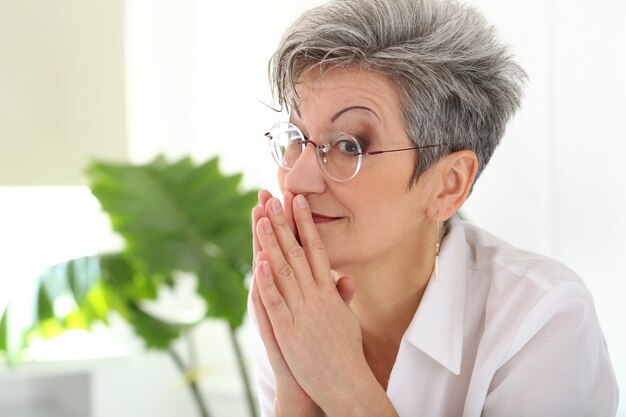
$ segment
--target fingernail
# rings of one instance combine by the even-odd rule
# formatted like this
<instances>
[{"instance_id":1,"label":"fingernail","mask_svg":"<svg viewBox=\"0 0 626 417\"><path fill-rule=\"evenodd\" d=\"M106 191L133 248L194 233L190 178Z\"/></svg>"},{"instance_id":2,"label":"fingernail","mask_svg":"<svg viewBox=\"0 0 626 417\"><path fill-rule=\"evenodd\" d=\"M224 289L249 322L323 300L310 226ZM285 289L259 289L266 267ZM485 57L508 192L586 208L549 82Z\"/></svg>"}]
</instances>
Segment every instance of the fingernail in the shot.
<instances>
[{"instance_id":1,"label":"fingernail","mask_svg":"<svg viewBox=\"0 0 626 417\"><path fill-rule=\"evenodd\" d=\"M282 209L280 202L276 199L275 198L272 202L272 210L274 214L280 214Z\"/></svg>"},{"instance_id":2,"label":"fingernail","mask_svg":"<svg viewBox=\"0 0 626 417\"><path fill-rule=\"evenodd\" d=\"M304 209L308 207L308 204L305 197L301 195L299 195L295 197L297 206L301 209Z\"/></svg>"},{"instance_id":3,"label":"fingernail","mask_svg":"<svg viewBox=\"0 0 626 417\"><path fill-rule=\"evenodd\" d=\"M264 230L267 234L271 234L272 232L272 227L270 222L269 219L265 218L263 226Z\"/></svg>"}]
</instances>

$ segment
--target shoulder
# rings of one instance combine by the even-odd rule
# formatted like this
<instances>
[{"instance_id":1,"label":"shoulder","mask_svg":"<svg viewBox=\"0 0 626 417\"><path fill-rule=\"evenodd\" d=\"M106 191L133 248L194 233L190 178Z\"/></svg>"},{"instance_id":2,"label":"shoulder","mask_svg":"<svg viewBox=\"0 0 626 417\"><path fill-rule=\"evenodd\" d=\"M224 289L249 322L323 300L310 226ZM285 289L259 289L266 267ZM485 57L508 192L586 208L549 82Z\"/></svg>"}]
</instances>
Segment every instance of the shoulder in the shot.
<instances>
[{"instance_id":1,"label":"shoulder","mask_svg":"<svg viewBox=\"0 0 626 417\"><path fill-rule=\"evenodd\" d=\"M517 248L470 223L462 222L468 255L468 269L466 307L469 339L476 349L475 374L483 376L472 383L478 398L485 399L482 416L520 415L535 416L551 415L555 416L614 415L618 399L617 387L611 363L590 292L577 274L561 262L539 254Z\"/></svg>"},{"instance_id":2,"label":"shoulder","mask_svg":"<svg viewBox=\"0 0 626 417\"><path fill-rule=\"evenodd\" d=\"M561 331L553 333L554 338L566 338L564 332L577 333L583 329L586 334L595 333L595 336L602 338L592 297L582 279L572 270L557 260L529 251L517 248L476 226L466 222L461 222L470 254L468 264L470 285L479 286L483 289L484 301L483 307L485 334L493 333L498 335L497 340L507 339L507 352L501 359L505 361L521 349L536 335L557 323Z\"/></svg>"},{"instance_id":3,"label":"shoulder","mask_svg":"<svg viewBox=\"0 0 626 417\"><path fill-rule=\"evenodd\" d=\"M478 279L489 279L492 288L491 295L496 296L501 292L517 291L524 290L541 296L555 289L567 291L577 291L583 294L588 294L585 284L579 276L571 269L555 259L536 253L515 247L481 228L468 222L460 222L460 226L463 227L466 243L469 249L468 269L474 273L470 274Z\"/></svg>"}]
</instances>

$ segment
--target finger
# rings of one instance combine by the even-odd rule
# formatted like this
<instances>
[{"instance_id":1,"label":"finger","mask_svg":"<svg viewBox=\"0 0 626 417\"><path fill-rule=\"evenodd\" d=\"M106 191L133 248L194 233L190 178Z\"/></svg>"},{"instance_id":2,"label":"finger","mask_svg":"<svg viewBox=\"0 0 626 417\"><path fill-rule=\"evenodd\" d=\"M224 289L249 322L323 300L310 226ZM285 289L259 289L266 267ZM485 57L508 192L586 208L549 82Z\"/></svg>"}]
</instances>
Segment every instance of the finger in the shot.
<instances>
[{"instance_id":1,"label":"finger","mask_svg":"<svg viewBox=\"0 0 626 417\"><path fill-rule=\"evenodd\" d=\"M293 326L293 317L284 298L274 282L269 263L263 256L264 252L260 252L259 265L257 279L257 283L260 297L270 322L277 341L279 340L281 335L288 336Z\"/></svg>"},{"instance_id":2,"label":"finger","mask_svg":"<svg viewBox=\"0 0 626 417\"><path fill-rule=\"evenodd\" d=\"M283 207L285 211L285 215L287 219L287 222L295 237L299 242L299 239L295 222L293 215L293 211L292 209L294 194L288 190L283 193Z\"/></svg>"},{"instance_id":3,"label":"finger","mask_svg":"<svg viewBox=\"0 0 626 417\"><path fill-rule=\"evenodd\" d=\"M303 195L297 195L294 199L293 209L294 213L294 217L300 237L302 245L306 254L313 276L318 283L322 285L336 285L332 275L327 253L323 242L314 223L308 203L306 199Z\"/></svg>"},{"instance_id":4,"label":"finger","mask_svg":"<svg viewBox=\"0 0 626 417\"><path fill-rule=\"evenodd\" d=\"M280 251L288 264L293 268L295 276L298 282L303 289L307 286L313 286L314 282L306 255L304 250L297 240L288 224L289 222L283 208L278 199L273 198L268 201L265 210L271 222ZM270 256L270 263L273 269L277 265L282 265L282 260L277 256L273 258L272 254L279 255L273 251L267 251Z\"/></svg>"},{"instance_id":5,"label":"finger","mask_svg":"<svg viewBox=\"0 0 626 417\"><path fill-rule=\"evenodd\" d=\"M263 251L259 253L259 262L268 261L273 278L278 289L284 298L289 308L296 309L300 306L303 298L301 287L297 280L296 273L290 262L288 262L276 238L275 231L269 219L266 217L260 219L257 225L257 231ZM310 275L310 270L302 272L302 267L299 267L300 274L307 273ZM291 252L297 256L298 249L292 249ZM301 257L304 258L304 252L300 247ZM313 279L309 278L310 282Z\"/></svg>"},{"instance_id":6,"label":"finger","mask_svg":"<svg viewBox=\"0 0 626 417\"><path fill-rule=\"evenodd\" d=\"M262 302L257 283L258 276L261 272L259 267L254 273L251 291L251 298L260 335L266 350L270 364L275 374L278 374L290 371L285 361L277 341L268 315Z\"/></svg>"},{"instance_id":7,"label":"finger","mask_svg":"<svg viewBox=\"0 0 626 417\"><path fill-rule=\"evenodd\" d=\"M253 270L255 267L257 262L257 258L258 252L262 250L260 242L256 231L256 227L260 218L265 217L265 211L263 207L258 206L253 208L252 213L252 220L253 228L252 226L253 238Z\"/></svg>"},{"instance_id":8,"label":"finger","mask_svg":"<svg viewBox=\"0 0 626 417\"><path fill-rule=\"evenodd\" d=\"M268 190L262 189L258 192L258 199L261 206L264 207L266 203L269 199L273 197L271 193Z\"/></svg>"},{"instance_id":9,"label":"finger","mask_svg":"<svg viewBox=\"0 0 626 417\"><path fill-rule=\"evenodd\" d=\"M265 216L265 212L264 208L268 200L272 198L272 194L268 191L263 189L258 192L258 196L259 206L253 208L252 215L253 247L253 262L252 266L255 267L258 252L262 250L256 232L256 226L259 219Z\"/></svg>"},{"instance_id":10,"label":"finger","mask_svg":"<svg viewBox=\"0 0 626 417\"><path fill-rule=\"evenodd\" d=\"M356 285L354 279L346 276L341 276L336 282L336 287L339 294L345 303L349 305L353 297L356 290Z\"/></svg>"}]
</instances>

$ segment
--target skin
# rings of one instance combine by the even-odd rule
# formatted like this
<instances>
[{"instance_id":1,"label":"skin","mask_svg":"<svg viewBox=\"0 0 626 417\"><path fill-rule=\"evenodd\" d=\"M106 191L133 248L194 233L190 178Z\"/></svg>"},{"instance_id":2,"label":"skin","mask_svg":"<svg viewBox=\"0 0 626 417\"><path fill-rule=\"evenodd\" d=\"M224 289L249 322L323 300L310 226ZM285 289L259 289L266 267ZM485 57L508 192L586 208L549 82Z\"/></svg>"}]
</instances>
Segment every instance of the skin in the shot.
<instances>
[{"instance_id":1,"label":"skin","mask_svg":"<svg viewBox=\"0 0 626 417\"><path fill-rule=\"evenodd\" d=\"M385 392L401 339L418 306L432 272L434 264L437 220L442 222L452 216L464 202L476 175L477 161L473 151L461 151L448 155L434 165L411 188L406 187L414 166L414 151L396 152L364 157L360 173L350 181L341 184L330 179L320 169L313 148L309 145L290 171L278 170L278 181L284 196L284 205L265 190L259 194L260 205L253 210L255 270L252 298L261 333L276 379L276 416L336 416L397 416ZM398 96L392 83L380 75L353 68L328 70L321 78L316 71L305 72L298 86L300 105L290 118L310 139L321 142L332 132L345 131L368 141L368 151L411 147L412 143L405 132Z\"/></svg>"}]
</instances>

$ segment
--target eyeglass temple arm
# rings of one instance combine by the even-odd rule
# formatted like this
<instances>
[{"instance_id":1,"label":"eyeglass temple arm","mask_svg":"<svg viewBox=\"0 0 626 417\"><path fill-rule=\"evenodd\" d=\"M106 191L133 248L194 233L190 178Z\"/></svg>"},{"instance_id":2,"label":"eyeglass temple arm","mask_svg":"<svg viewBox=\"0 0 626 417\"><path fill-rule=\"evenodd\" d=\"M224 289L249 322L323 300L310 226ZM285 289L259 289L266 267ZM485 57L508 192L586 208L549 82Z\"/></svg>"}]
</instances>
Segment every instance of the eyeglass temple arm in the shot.
<instances>
[{"instance_id":1,"label":"eyeglass temple arm","mask_svg":"<svg viewBox=\"0 0 626 417\"><path fill-rule=\"evenodd\" d=\"M433 145L425 145L423 146L406 148L389 150L372 151L364 152L360 153L360 155L373 155L385 153L390 152L396 152L409 150L413 150L425 148L428 148L440 146L443 144L435 144Z\"/></svg>"}]
</instances>

